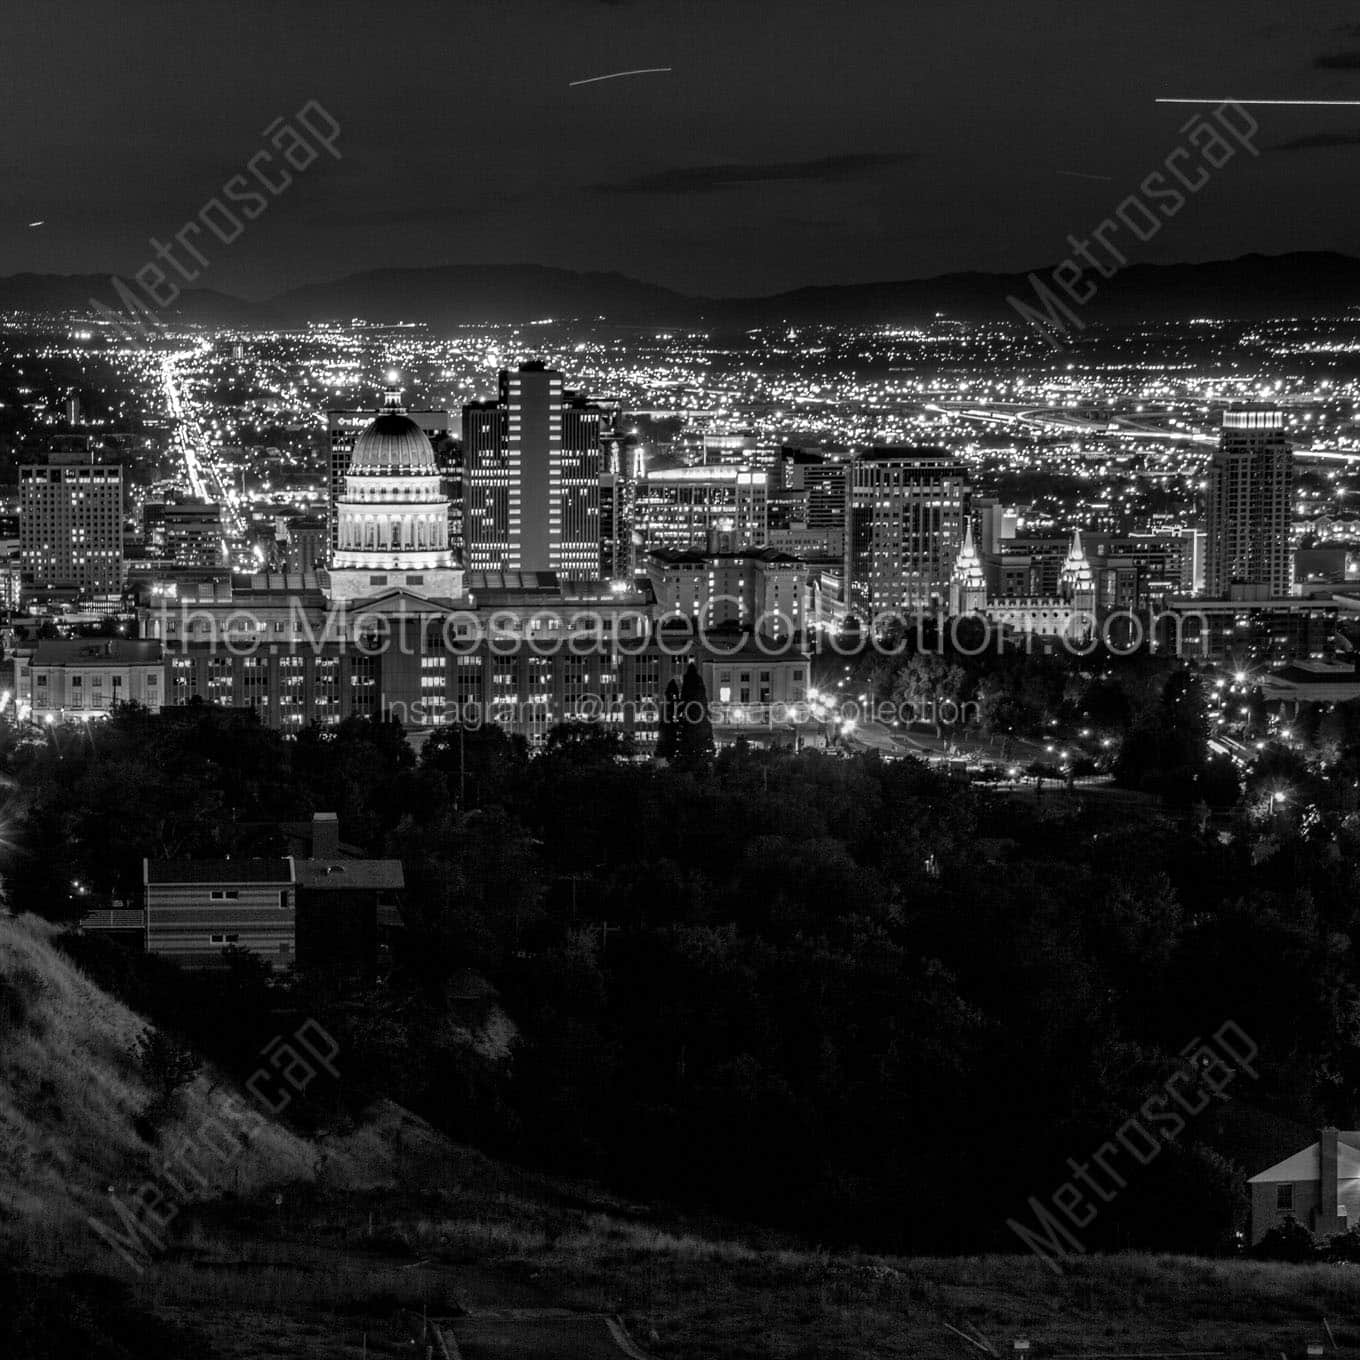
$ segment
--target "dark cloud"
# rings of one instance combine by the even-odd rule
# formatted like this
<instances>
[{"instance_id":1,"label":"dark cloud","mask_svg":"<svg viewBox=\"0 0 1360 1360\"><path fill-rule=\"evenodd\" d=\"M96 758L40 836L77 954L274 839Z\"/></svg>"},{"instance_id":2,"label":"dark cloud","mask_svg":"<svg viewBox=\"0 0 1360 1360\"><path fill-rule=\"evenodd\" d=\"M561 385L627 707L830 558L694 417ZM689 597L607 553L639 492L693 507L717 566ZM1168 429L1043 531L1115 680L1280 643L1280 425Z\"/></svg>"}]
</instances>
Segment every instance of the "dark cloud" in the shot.
<instances>
[{"instance_id":1,"label":"dark cloud","mask_svg":"<svg viewBox=\"0 0 1360 1360\"><path fill-rule=\"evenodd\" d=\"M1355 146L1360 146L1360 131L1340 131L1336 132L1323 132L1305 135L1272 145L1266 149L1274 151L1290 151Z\"/></svg>"},{"instance_id":2,"label":"dark cloud","mask_svg":"<svg viewBox=\"0 0 1360 1360\"><path fill-rule=\"evenodd\" d=\"M785 181L829 183L843 181L877 169L900 165L917 159L917 152L846 154L803 161L675 167L616 182L601 183L593 186L597 191L613 193L704 193L750 184Z\"/></svg>"},{"instance_id":3,"label":"dark cloud","mask_svg":"<svg viewBox=\"0 0 1360 1360\"><path fill-rule=\"evenodd\" d=\"M1320 54L1314 61L1314 68L1324 70L1360 71L1360 51L1352 50Z\"/></svg>"}]
</instances>

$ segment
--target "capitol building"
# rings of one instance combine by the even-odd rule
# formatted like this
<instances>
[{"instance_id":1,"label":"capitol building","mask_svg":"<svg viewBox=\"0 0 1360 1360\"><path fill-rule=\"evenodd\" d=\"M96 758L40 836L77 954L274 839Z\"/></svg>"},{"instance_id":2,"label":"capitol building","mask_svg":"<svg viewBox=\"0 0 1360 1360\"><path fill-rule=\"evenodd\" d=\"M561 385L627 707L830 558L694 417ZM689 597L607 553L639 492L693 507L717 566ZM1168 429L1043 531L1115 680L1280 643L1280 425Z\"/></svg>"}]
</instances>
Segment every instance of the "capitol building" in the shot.
<instances>
[{"instance_id":1,"label":"capitol building","mask_svg":"<svg viewBox=\"0 0 1360 1360\"><path fill-rule=\"evenodd\" d=\"M333 600L351 601L369 596L391 585L408 586L424 596L451 601L463 598L464 581L449 542L449 501L442 491L440 474L429 438L402 410L399 390L389 387L382 413L356 438L341 500L336 503L337 545L328 575L328 594Z\"/></svg>"}]
</instances>

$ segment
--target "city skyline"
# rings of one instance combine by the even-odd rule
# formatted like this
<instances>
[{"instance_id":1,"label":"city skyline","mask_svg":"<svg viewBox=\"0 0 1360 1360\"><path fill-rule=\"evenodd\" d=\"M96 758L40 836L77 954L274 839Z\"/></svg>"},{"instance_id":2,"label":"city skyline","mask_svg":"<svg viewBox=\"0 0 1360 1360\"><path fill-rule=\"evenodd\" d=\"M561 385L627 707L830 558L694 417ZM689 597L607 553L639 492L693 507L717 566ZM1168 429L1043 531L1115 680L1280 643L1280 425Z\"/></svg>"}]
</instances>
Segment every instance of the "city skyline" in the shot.
<instances>
[{"instance_id":1,"label":"city skyline","mask_svg":"<svg viewBox=\"0 0 1360 1360\"><path fill-rule=\"evenodd\" d=\"M1091 0L395 0L385 8L271 0L210 6L22 0L7 21L0 272L0 1357L366 1360L368 1356L916 1360L1360 1355L1360 188L1360 19L1349 0Z\"/></svg>"}]
</instances>

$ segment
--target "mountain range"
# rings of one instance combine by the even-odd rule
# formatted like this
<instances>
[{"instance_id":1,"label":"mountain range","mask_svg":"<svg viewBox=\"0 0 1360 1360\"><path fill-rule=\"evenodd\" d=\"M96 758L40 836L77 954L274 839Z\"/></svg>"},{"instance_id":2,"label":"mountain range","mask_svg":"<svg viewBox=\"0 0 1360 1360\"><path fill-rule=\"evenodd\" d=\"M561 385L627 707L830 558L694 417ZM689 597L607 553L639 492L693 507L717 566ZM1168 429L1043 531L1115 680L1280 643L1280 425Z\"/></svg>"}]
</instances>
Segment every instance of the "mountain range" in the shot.
<instances>
[{"instance_id":1,"label":"mountain range","mask_svg":"<svg viewBox=\"0 0 1360 1360\"><path fill-rule=\"evenodd\" d=\"M1009 296L1040 307L1031 279L1038 276L1054 292L1050 266L1019 274L964 272L919 279L805 287L766 296L715 298L688 295L612 272L577 272L529 263L370 270L293 289L256 302L208 289L186 289L162 315L185 321L232 326L290 327L316 321L425 322L437 331L468 324L601 319L621 325L731 329L778 324L919 324L940 317L971 322L1018 319ZM1071 308L1084 321L1118 324L1211 317L1257 320L1269 317L1335 315L1360 305L1360 258L1325 251L1271 256L1257 254L1206 263L1129 266L1107 279L1089 269L1077 289L1095 285L1088 304ZM0 310L91 310L95 297L114 312L122 309L109 275L27 274L0 277Z\"/></svg>"}]
</instances>

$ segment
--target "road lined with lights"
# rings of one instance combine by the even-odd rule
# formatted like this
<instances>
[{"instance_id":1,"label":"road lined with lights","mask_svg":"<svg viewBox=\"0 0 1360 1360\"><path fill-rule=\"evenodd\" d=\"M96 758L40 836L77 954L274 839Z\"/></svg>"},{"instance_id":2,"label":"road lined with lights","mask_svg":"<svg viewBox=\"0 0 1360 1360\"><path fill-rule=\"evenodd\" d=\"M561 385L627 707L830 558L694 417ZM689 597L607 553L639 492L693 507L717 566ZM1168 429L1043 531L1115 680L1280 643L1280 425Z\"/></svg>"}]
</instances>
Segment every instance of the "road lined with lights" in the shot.
<instances>
[{"instance_id":1,"label":"road lined with lights","mask_svg":"<svg viewBox=\"0 0 1360 1360\"><path fill-rule=\"evenodd\" d=\"M226 518L228 537L224 544L230 557L243 544L246 536L246 524L234 491L229 488L216 462L193 407L185 398L181 389L182 380L178 366L185 359L193 356L193 351L167 354L161 361L162 387L172 424L171 441L182 459L191 491L195 499L220 505ZM205 342L197 353L201 354L210 348Z\"/></svg>"}]
</instances>

